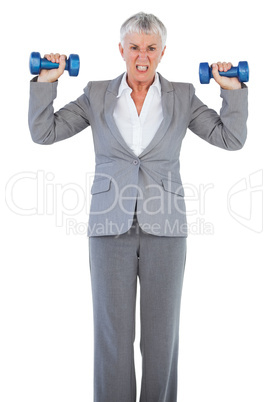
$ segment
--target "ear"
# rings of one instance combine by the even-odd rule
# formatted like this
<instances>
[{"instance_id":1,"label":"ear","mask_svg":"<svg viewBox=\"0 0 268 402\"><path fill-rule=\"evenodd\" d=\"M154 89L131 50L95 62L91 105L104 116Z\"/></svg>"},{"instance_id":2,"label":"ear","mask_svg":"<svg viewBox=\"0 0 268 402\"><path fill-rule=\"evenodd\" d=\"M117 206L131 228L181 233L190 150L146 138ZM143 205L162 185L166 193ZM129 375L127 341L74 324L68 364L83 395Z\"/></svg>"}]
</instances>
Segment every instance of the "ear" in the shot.
<instances>
[{"instance_id":1,"label":"ear","mask_svg":"<svg viewBox=\"0 0 268 402\"><path fill-rule=\"evenodd\" d=\"M166 45L162 51L160 60L161 60L165 53L166 47Z\"/></svg>"},{"instance_id":2,"label":"ear","mask_svg":"<svg viewBox=\"0 0 268 402\"><path fill-rule=\"evenodd\" d=\"M123 47L121 43L119 43L119 50L122 57L124 60L124 51Z\"/></svg>"}]
</instances>

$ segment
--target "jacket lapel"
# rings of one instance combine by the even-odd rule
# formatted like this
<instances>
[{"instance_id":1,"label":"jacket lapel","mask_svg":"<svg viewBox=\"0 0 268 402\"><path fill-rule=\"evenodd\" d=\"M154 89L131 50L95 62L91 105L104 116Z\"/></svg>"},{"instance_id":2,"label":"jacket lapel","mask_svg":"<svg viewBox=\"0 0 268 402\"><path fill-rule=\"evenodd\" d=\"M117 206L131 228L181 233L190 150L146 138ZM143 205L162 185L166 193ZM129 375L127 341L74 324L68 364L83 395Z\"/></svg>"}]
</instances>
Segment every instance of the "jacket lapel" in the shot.
<instances>
[{"instance_id":1,"label":"jacket lapel","mask_svg":"<svg viewBox=\"0 0 268 402\"><path fill-rule=\"evenodd\" d=\"M173 117L174 109L174 90L173 85L159 74L160 81L161 85L161 100L163 111L163 119L155 135L152 140L144 150L139 157L142 157L150 152L159 142L163 138L167 131L171 123Z\"/></svg>"},{"instance_id":2,"label":"jacket lapel","mask_svg":"<svg viewBox=\"0 0 268 402\"><path fill-rule=\"evenodd\" d=\"M161 85L162 99L161 99L163 111L163 120L154 137L143 152L141 153L140 158L145 155L152 150L165 135L171 123L173 116L174 110L174 90L173 85L159 74ZM128 146L120 133L113 117L114 108L116 104L119 87L123 76L123 74L110 82L105 95L105 99L104 112L106 121L113 135L123 148L136 157L132 150Z\"/></svg>"},{"instance_id":3,"label":"jacket lapel","mask_svg":"<svg viewBox=\"0 0 268 402\"><path fill-rule=\"evenodd\" d=\"M123 75L122 73L122 75L111 81L107 89L105 96L104 112L106 121L110 129L112 134L125 150L133 156L136 157L132 150L129 147L124 140L115 122L113 115L117 99L118 92L119 88Z\"/></svg>"}]
</instances>

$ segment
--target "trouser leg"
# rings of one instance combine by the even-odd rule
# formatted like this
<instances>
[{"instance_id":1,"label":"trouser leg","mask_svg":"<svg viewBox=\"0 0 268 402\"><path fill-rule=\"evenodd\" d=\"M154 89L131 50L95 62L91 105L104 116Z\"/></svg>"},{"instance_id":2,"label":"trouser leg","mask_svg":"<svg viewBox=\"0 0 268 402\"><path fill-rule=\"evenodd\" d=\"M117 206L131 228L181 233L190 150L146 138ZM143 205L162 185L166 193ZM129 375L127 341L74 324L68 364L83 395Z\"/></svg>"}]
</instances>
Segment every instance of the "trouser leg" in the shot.
<instances>
[{"instance_id":1,"label":"trouser leg","mask_svg":"<svg viewBox=\"0 0 268 402\"><path fill-rule=\"evenodd\" d=\"M117 237L111 236L90 238L90 261L94 319L94 402L136 402L136 384L134 364L134 350L133 346L135 335L135 310L138 262L137 251L138 239L133 229L131 232Z\"/></svg>"},{"instance_id":2,"label":"trouser leg","mask_svg":"<svg viewBox=\"0 0 268 402\"><path fill-rule=\"evenodd\" d=\"M140 402L177 402L177 371L178 357L180 305L185 263L186 253L186 238L171 238L152 236L141 232L140 237L140 258L139 267L141 308L141 341L140 345L142 354L142 381Z\"/></svg>"}]
</instances>

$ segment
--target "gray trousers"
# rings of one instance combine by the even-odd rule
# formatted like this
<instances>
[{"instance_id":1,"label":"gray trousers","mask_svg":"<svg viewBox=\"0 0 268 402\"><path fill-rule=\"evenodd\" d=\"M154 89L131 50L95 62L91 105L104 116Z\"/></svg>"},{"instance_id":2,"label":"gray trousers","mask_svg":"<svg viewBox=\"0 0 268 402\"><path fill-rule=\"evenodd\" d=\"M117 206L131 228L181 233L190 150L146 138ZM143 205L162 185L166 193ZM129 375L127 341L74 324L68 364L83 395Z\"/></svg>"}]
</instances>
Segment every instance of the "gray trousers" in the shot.
<instances>
[{"instance_id":1,"label":"gray trousers","mask_svg":"<svg viewBox=\"0 0 268 402\"><path fill-rule=\"evenodd\" d=\"M185 263L186 253L186 237L160 237L147 234L141 230L134 219L133 226L127 233L117 236L90 237L89 246L94 322L94 402L136 402L136 382L133 345L135 336L135 314L137 278L140 282L140 308L141 330L140 348L142 355L142 376L140 402L177 402L177 377L180 305Z\"/></svg>"}]
</instances>

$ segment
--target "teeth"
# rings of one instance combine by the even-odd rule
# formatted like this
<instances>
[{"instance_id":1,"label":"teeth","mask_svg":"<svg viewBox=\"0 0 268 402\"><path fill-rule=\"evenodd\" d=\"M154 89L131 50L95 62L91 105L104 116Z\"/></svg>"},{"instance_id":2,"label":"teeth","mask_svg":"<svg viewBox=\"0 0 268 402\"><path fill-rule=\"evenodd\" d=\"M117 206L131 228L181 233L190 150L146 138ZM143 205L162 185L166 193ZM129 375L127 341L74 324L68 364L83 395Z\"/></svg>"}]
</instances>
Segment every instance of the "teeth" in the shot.
<instances>
[{"instance_id":1,"label":"teeth","mask_svg":"<svg viewBox=\"0 0 268 402\"><path fill-rule=\"evenodd\" d=\"M137 69L140 71L146 71L148 68L148 66L137 66Z\"/></svg>"}]
</instances>

